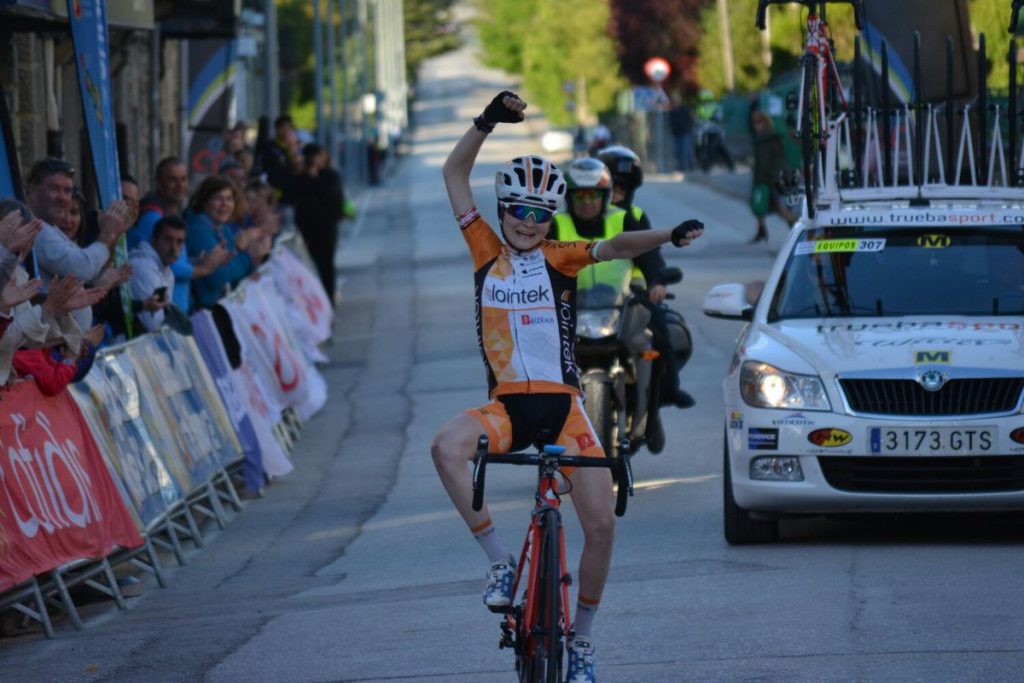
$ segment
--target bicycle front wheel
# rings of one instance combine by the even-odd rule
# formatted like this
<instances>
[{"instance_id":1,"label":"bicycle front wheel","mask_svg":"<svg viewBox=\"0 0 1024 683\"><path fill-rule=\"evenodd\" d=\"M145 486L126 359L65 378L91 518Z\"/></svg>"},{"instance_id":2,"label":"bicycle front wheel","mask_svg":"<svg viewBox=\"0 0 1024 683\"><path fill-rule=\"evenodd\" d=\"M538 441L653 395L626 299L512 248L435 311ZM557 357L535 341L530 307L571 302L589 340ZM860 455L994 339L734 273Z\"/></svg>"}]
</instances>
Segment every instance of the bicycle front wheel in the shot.
<instances>
[{"instance_id":1,"label":"bicycle front wheel","mask_svg":"<svg viewBox=\"0 0 1024 683\"><path fill-rule=\"evenodd\" d=\"M818 57L811 53L806 53L803 58L802 107L800 114L800 137L804 186L808 218L814 218L816 210L815 201L817 192L818 172L818 165L820 157L821 135L823 123L820 111L820 92L818 74Z\"/></svg>"},{"instance_id":2,"label":"bicycle front wheel","mask_svg":"<svg viewBox=\"0 0 1024 683\"><path fill-rule=\"evenodd\" d=\"M541 518L541 534L540 563L537 584L537 622L534 629L534 671L536 683L560 683L562 679L563 642L561 592L561 571L559 537L560 518L555 510L547 510Z\"/></svg>"}]
</instances>

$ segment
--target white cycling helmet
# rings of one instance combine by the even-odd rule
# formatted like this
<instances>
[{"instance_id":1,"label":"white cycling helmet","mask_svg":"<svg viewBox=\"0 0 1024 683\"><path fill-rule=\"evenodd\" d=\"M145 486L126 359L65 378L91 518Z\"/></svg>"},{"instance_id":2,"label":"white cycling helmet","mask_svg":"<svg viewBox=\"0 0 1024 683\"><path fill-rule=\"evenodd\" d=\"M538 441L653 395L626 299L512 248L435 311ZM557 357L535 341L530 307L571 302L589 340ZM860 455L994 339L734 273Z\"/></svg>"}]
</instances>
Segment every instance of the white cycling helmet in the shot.
<instances>
[{"instance_id":1,"label":"white cycling helmet","mask_svg":"<svg viewBox=\"0 0 1024 683\"><path fill-rule=\"evenodd\" d=\"M554 164L540 156L526 156L513 159L505 164L496 174L495 187L499 202L528 204L553 211L557 210L558 206L566 191L566 182L563 174Z\"/></svg>"}]
</instances>

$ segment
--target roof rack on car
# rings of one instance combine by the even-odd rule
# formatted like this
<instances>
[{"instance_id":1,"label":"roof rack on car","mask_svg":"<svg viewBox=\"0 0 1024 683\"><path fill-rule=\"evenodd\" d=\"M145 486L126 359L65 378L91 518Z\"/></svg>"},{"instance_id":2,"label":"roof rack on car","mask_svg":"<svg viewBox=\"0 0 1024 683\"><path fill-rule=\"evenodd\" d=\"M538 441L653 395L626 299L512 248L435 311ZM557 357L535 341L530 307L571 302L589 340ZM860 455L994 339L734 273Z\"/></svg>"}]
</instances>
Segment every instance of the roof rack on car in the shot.
<instances>
[{"instance_id":1,"label":"roof rack on car","mask_svg":"<svg viewBox=\"0 0 1024 683\"><path fill-rule=\"evenodd\" d=\"M981 34L978 53L979 96L972 101L955 103L953 96L953 39L946 40L947 82L945 101L929 102L922 99L919 33L915 33L913 98L908 102L890 107L888 103L889 78L886 42L882 40L882 101L880 106L862 106L860 95L861 79L860 38L855 42L854 105L832 116L827 122L823 164L818 164L816 209L838 211L843 205L885 202L908 202L910 206L927 206L934 200L973 202L996 201L1024 204L1024 143L1020 135L1021 117L1018 107L1018 88L1016 80L1017 41L1011 40L1008 56L1010 69L1008 105L989 102L986 80L985 36Z\"/></svg>"}]
</instances>

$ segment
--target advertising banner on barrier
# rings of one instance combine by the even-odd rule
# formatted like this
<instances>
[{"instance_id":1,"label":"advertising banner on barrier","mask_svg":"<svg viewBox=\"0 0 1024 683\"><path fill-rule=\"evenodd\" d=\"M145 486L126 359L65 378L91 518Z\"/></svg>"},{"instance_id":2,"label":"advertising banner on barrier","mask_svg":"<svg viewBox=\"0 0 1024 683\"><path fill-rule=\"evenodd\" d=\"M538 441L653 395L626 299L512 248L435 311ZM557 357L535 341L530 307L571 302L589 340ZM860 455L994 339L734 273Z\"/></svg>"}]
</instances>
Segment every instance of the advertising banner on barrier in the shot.
<instances>
[{"instance_id":1,"label":"advertising banner on barrier","mask_svg":"<svg viewBox=\"0 0 1024 683\"><path fill-rule=\"evenodd\" d=\"M222 305L212 308L212 318L220 344L232 369L230 375L235 393L243 403L242 408L248 413L259 446L263 471L270 476L282 476L292 471L293 466L273 432L274 425L281 419L281 410L269 397L265 385L250 362L250 356L243 352L243 347L236 324L241 325L233 319L227 306Z\"/></svg>"},{"instance_id":2,"label":"advertising banner on barrier","mask_svg":"<svg viewBox=\"0 0 1024 683\"><path fill-rule=\"evenodd\" d=\"M84 411L96 435L102 432L109 436L110 450L104 449L104 454L120 478L131 503L135 508L145 529L182 499L183 484L174 477L157 448L159 442L151 435L143 416L142 401L133 374L129 377L118 367L114 355L102 354L97 357L93 367L83 380L71 386L72 394L80 405L92 407Z\"/></svg>"},{"instance_id":3,"label":"advertising banner on barrier","mask_svg":"<svg viewBox=\"0 0 1024 683\"><path fill-rule=\"evenodd\" d=\"M252 420L235 388L235 384L231 376L232 369L219 335L211 311L201 310L192 315L194 339L220 395L236 433L243 453L243 462L242 469L247 489L252 492L260 491L264 484L264 472L260 445Z\"/></svg>"},{"instance_id":4,"label":"advertising banner on barrier","mask_svg":"<svg viewBox=\"0 0 1024 683\"><path fill-rule=\"evenodd\" d=\"M213 443L219 439L221 446L217 451L217 459L222 467L236 462L242 456L242 449L235 430L222 399L216 387L209 369L193 337L180 334L164 328L158 341L166 347L170 357L176 364L172 366L165 366L164 370L179 374L187 371L191 377L192 385L190 406L206 419ZM216 440L212 435L216 432Z\"/></svg>"},{"instance_id":5,"label":"advertising banner on barrier","mask_svg":"<svg viewBox=\"0 0 1024 683\"><path fill-rule=\"evenodd\" d=\"M307 357L321 362L326 360L316 346L331 337L332 308L322 284L317 276L296 256L288 249L278 249L270 261L270 270L278 291L290 304L287 308L288 318L299 342L304 344L303 350L307 352Z\"/></svg>"},{"instance_id":6,"label":"advertising banner on barrier","mask_svg":"<svg viewBox=\"0 0 1024 683\"><path fill-rule=\"evenodd\" d=\"M17 383L0 402L0 446L7 452L0 474L0 593L32 576L79 558L103 558L118 546L127 548L140 546L142 539L113 481L87 425L74 400L68 392L44 398L33 381Z\"/></svg>"},{"instance_id":7,"label":"advertising banner on barrier","mask_svg":"<svg viewBox=\"0 0 1024 683\"><path fill-rule=\"evenodd\" d=\"M272 422L276 423L285 409L297 403L294 397L301 386L300 365L292 354L284 354L283 358L275 362L275 354L272 345L264 345L254 329L262 329L251 320L249 309L243 303L240 297L233 297L222 302L230 314L235 332L242 350L242 356L246 359L255 380L261 386L263 395L274 418ZM245 299L249 299L251 281L244 284Z\"/></svg>"},{"instance_id":8,"label":"advertising banner on barrier","mask_svg":"<svg viewBox=\"0 0 1024 683\"><path fill-rule=\"evenodd\" d=\"M237 458L240 450L226 417L223 418L229 434L225 434L218 424L217 411L224 412L218 395L210 396L211 405L206 405L197 388L196 373L189 355L184 352L175 338L167 338L161 334L150 334L136 342L127 346L121 355L134 366L136 382L144 389L142 403L143 415L152 433L164 443L161 452L167 454L167 460L180 462L192 490L206 483L227 463Z\"/></svg>"},{"instance_id":9,"label":"advertising banner on barrier","mask_svg":"<svg viewBox=\"0 0 1024 683\"><path fill-rule=\"evenodd\" d=\"M309 419L326 404L326 383L312 361L301 352L299 343L283 322L288 319L287 304L278 292L273 280L268 277L247 282L243 308L248 319L253 336L267 358L273 358L273 367L280 388L288 405L293 406L304 421Z\"/></svg>"}]
</instances>

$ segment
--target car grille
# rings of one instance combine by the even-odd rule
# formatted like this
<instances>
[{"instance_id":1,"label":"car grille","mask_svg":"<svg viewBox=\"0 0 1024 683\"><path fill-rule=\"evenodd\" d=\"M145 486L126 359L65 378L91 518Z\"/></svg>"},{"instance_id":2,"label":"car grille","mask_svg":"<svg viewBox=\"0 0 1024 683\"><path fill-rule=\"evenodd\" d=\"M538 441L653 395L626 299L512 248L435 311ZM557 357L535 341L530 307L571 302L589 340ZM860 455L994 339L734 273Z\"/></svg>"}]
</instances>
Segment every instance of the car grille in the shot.
<instances>
[{"instance_id":1,"label":"car grille","mask_svg":"<svg viewBox=\"0 0 1024 683\"><path fill-rule=\"evenodd\" d=\"M1024 490L1024 456L1001 456L967 457L881 457L819 456L818 460L826 480L835 489L851 492L878 493L938 494L995 492Z\"/></svg>"},{"instance_id":2,"label":"car grille","mask_svg":"<svg viewBox=\"0 0 1024 683\"><path fill-rule=\"evenodd\" d=\"M929 392L916 381L891 379L841 379L840 383L853 412L892 415L921 416L952 416L1010 412L1017 407L1024 384L1024 378L1003 378L950 379L939 391Z\"/></svg>"}]
</instances>

